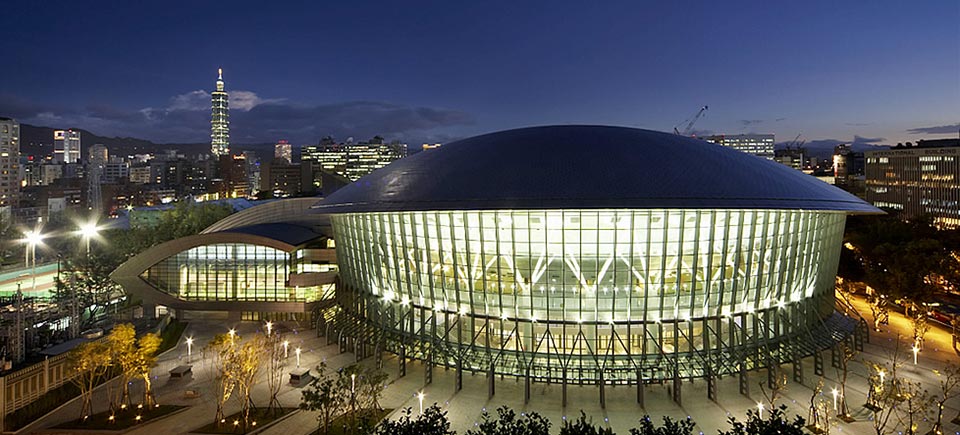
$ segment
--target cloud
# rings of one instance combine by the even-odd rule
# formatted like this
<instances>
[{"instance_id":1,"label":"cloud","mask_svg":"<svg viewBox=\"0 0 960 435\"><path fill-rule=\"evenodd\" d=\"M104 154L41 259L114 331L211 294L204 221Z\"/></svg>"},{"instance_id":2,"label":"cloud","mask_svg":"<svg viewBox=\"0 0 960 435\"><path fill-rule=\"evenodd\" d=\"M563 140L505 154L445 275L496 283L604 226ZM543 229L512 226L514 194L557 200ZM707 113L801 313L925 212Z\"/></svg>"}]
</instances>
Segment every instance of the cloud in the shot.
<instances>
[{"instance_id":1,"label":"cloud","mask_svg":"<svg viewBox=\"0 0 960 435\"><path fill-rule=\"evenodd\" d=\"M231 142L240 144L272 142L282 138L297 143L314 143L323 136L368 138L379 134L390 139L439 141L446 133L439 130L449 127L473 124L474 116L461 111L443 108L416 106L377 101L353 101L316 105L295 103L282 98L264 98L252 91L234 90L230 92ZM164 106L128 110L106 105L100 105L81 108L57 107L32 104L16 98L0 98L0 113L14 117L23 123L54 127L80 127L101 135L137 137L163 143L198 143L209 141L210 92L195 90L171 97Z\"/></svg>"},{"instance_id":2,"label":"cloud","mask_svg":"<svg viewBox=\"0 0 960 435\"><path fill-rule=\"evenodd\" d=\"M957 124L927 127L922 127L914 128L906 130L909 134L956 134L960 129L960 123Z\"/></svg>"},{"instance_id":3,"label":"cloud","mask_svg":"<svg viewBox=\"0 0 960 435\"><path fill-rule=\"evenodd\" d=\"M868 138L855 135L852 144L857 145L876 145L880 142L886 141L886 138L879 137L877 138Z\"/></svg>"},{"instance_id":4,"label":"cloud","mask_svg":"<svg viewBox=\"0 0 960 435\"><path fill-rule=\"evenodd\" d=\"M764 122L763 120L759 120L755 119L753 120L740 120L739 123L744 127L746 127L760 124Z\"/></svg>"},{"instance_id":5,"label":"cloud","mask_svg":"<svg viewBox=\"0 0 960 435\"><path fill-rule=\"evenodd\" d=\"M773 121L778 122L779 122L787 120L787 118L785 117L779 117L781 118L777 118Z\"/></svg>"},{"instance_id":6,"label":"cloud","mask_svg":"<svg viewBox=\"0 0 960 435\"><path fill-rule=\"evenodd\" d=\"M849 122L844 124L844 125L849 126L867 126L872 125L872 123L853 122Z\"/></svg>"}]
</instances>

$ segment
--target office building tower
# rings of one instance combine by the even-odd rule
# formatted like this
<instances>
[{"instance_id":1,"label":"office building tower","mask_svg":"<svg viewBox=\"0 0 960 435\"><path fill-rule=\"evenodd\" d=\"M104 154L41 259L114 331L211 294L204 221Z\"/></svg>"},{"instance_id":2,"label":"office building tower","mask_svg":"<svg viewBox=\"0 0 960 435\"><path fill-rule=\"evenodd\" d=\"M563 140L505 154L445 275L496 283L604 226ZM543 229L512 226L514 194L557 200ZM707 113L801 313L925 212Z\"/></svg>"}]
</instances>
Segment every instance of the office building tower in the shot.
<instances>
[{"instance_id":1,"label":"office building tower","mask_svg":"<svg viewBox=\"0 0 960 435\"><path fill-rule=\"evenodd\" d=\"M935 225L946 228L960 228L960 140L955 139L921 141L915 146L900 146L887 150L865 152L866 200L877 207L891 210L905 220L921 216L931 216Z\"/></svg>"},{"instance_id":2,"label":"office building tower","mask_svg":"<svg viewBox=\"0 0 960 435\"><path fill-rule=\"evenodd\" d=\"M286 164L292 164L292 145L285 140L279 140L277 144L275 144L275 151L274 155L275 159L280 159L284 160Z\"/></svg>"},{"instance_id":3,"label":"office building tower","mask_svg":"<svg viewBox=\"0 0 960 435\"><path fill-rule=\"evenodd\" d=\"M0 118L0 207L11 206L16 208L21 186L21 173L19 165L20 154L19 143L20 138L18 121L8 118Z\"/></svg>"},{"instance_id":4,"label":"office building tower","mask_svg":"<svg viewBox=\"0 0 960 435\"><path fill-rule=\"evenodd\" d=\"M222 78L222 69L219 69L216 84L216 89L211 95L211 104L212 108L211 117L211 152L216 156L229 155L229 121L228 94L224 89L224 82Z\"/></svg>"},{"instance_id":5,"label":"office building tower","mask_svg":"<svg viewBox=\"0 0 960 435\"><path fill-rule=\"evenodd\" d=\"M354 181L367 174L407 155L407 145L396 141L387 144L383 138L378 136L367 142L353 143L349 142L340 144L322 141L318 146L304 146L301 151L301 160L316 165L321 169L347 178Z\"/></svg>"},{"instance_id":6,"label":"office building tower","mask_svg":"<svg viewBox=\"0 0 960 435\"><path fill-rule=\"evenodd\" d=\"M738 135L717 135L704 137L703 140L735 149L739 151L765 158L773 161L775 157L774 148L774 134L740 134Z\"/></svg>"},{"instance_id":7,"label":"office building tower","mask_svg":"<svg viewBox=\"0 0 960 435\"><path fill-rule=\"evenodd\" d=\"M54 133L54 148L53 163L81 163L81 137L79 131L69 130L56 130Z\"/></svg>"}]
</instances>

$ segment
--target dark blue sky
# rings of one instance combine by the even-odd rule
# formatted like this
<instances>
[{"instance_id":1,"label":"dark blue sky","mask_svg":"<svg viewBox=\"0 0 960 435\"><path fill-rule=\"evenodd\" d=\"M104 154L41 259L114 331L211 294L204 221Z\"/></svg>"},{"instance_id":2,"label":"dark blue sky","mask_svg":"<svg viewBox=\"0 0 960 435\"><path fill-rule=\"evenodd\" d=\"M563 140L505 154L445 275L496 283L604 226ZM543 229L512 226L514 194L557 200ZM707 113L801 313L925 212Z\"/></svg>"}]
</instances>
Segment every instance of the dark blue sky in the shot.
<instances>
[{"instance_id":1,"label":"dark blue sky","mask_svg":"<svg viewBox=\"0 0 960 435\"><path fill-rule=\"evenodd\" d=\"M589 7L586 2L301 2L301 7L274 2L201 1L185 2L18 2L6 5L0 19L5 64L0 73L0 115L51 127L82 127L101 134L134 136L159 141L208 142L209 93L221 65L231 97L232 142L265 142L287 137L296 144L313 143L322 135L366 137L378 133L416 143L426 140L439 141L513 127L563 123L600 123L670 130L705 104L711 107L695 129L719 133L772 132L783 142L802 132L806 139L887 143L956 134L960 113L960 1L662 2L601 2L603 7Z\"/></svg>"}]
</instances>

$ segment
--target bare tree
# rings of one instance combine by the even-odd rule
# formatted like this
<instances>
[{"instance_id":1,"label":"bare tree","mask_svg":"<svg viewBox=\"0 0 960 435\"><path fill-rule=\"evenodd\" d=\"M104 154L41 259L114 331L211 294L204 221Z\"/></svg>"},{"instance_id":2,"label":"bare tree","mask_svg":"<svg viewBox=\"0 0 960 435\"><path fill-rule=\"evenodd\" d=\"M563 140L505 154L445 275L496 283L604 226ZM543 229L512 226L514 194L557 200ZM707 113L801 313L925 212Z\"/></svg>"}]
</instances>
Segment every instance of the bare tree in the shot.
<instances>
[{"instance_id":1,"label":"bare tree","mask_svg":"<svg viewBox=\"0 0 960 435\"><path fill-rule=\"evenodd\" d=\"M836 369L838 379L840 380L840 399L837 412L837 417L847 422L855 420L850 415L846 400L847 396L846 387L849 371L849 364L858 353L850 344L848 340L842 340L838 342L834 351L839 353L838 361L839 365Z\"/></svg>"},{"instance_id":2,"label":"bare tree","mask_svg":"<svg viewBox=\"0 0 960 435\"><path fill-rule=\"evenodd\" d=\"M766 400L768 401L770 408L768 409L777 409L777 404L776 403L787 389L788 377L784 372L781 365L776 363L768 367L768 368L772 382L760 382L759 385L761 392ZM768 392L767 386L769 386L769 390Z\"/></svg>"},{"instance_id":3,"label":"bare tree","mask_svg":"<svg viewBox=\"0 0 960 435\"><path fill-rule=\"evenodd\" d=\"M820 377L817 384L813 390L810 400L810 406L808 412L808 420L809 424L807 427L810 431L816 434L823 434L829 432L829 425L825 416L824 410L822 408L822 399L821 394L823 386L823 378Z\"/></svg>"},{"instance_id":4,"label":"bare tree","mask_svg":"<svg viewBox=\"0 0 960 435\"><path fill-rule=\"evenodd\" d=\"M284 357L283 340L281 334L275 333L264 339L265 347L265 355L264 353L268 389L270 393L270 400L268 406L268 411L274 411L275 415L281 411L281 405L278 399L278 395L282 384L284 367L286 361Z\"/></svg>"},{"instance_id":5,"label":"bare tree","mask_svg":"<svg viewBox=\"0 0 960 435\"><path fill-rule=\"evenodd\" d=\"M955 397L960 396L960 365L948 363L946 367L942 370L933 370L938 377L940 387L940 391L935 399L937 406L937 415L936 420L931 432L940 435L943 431L942 423L944 406L946 402Z\"/></svg>"},{"instance_id":6,"label":"bare tree","mask_svg":"<svg viewBox=\"0 0 960 435\"><path fill-rule=\"evenodd\" d=\"M250 410L252 405L255 409L251 397L251 393L259 378L259 373L265 362L264 345L266 337L262 335L257 335L238 348L233 369L234 373L233 379L236 384L236 388L238 392L237 399L240 403L243 427L245 431L250 425Z\"/></svg>"},{"instance_id":7,"label":"bare tree","mask_svg":"<svg viewBox=\"0 0 960 435\"><path fill-rule=\"evenodd\" d=\"M898 370L904 363L904 357L902 353L902 342L899 334L896 339L894 348L887 363L871 363L885 374L882 381L878 383L877 391L875 397L876 408L871 410L875 416L871 421L876 435L883 435L887 433L888 425L892 423L897 424L891 418L897 414L900 405L904 398L900 391L901 385L904 381L899 375Z\"/></svg>"},{"instance_id":8,"label":"bare tree","mask_svg":"<svg viewBox=\"0 0 960 435\"><path fill-rule=\"evenodd\" d=\"M206 348L213 352L213 362L216 375L215 378L215 390L217 394L217 405L215 421L218 426L225 424L224 406L231 396L233 391L234 385L233 377L234 373L233 367L235 363L237 345L240 337L233 333L231 334L218 334L209 342Z\"/></svg>"},{"instance_id":9,"label":"bare tree","mask_svg":"<svg viewBox=\"0 0 960 435\"><path fill-rule=\"evenodd\" d=\"M912 381L904 379L900 384L900 392L901 402L898 408L898 417L900 422L905 428L904 435L917 435L919 432L919 425L921 421L925 421L934 400L922 386L919 382Z\"/></svg>"}]
</instances>

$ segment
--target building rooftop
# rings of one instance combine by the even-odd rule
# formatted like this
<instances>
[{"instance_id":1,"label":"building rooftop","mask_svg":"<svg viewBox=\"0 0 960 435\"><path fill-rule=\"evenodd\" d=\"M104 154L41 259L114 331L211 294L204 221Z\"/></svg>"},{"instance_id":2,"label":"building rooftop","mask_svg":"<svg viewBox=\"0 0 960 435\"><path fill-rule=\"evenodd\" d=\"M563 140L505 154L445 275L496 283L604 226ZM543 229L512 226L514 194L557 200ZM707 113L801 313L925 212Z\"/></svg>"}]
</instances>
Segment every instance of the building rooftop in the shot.
<instances>
[{"instance_id":1,"label":"building rooftop","mask_svg":"<svg viewBox=\"0 0 960 435\"><path fill-rule=\"evenodd\" d=\"M606 208L649 209L653 208L770 209L792 209L829 210L853 213L882 213L877 209L848 193L781 164L704 141L656 131L610 126L545 126L517 129L482 135L447 144L439 148L402 159L374 172L339 190L313 207L314 212L330 213L443 210Z\"/></svg>"},{"instance_id":2,"label":"building rooftop","mask_svg":"<svg viewBox=\"0 0 960 435\"><path fill-rule=\"evenodd\" d=\"M237 233L265 237L285 243L292 246L298 246L320 237L322 235L315 232L309 228L298 225L285 223L262 223L253 225L232 228L221 231L221 233Z\"/></svg>"}]
</instances>

